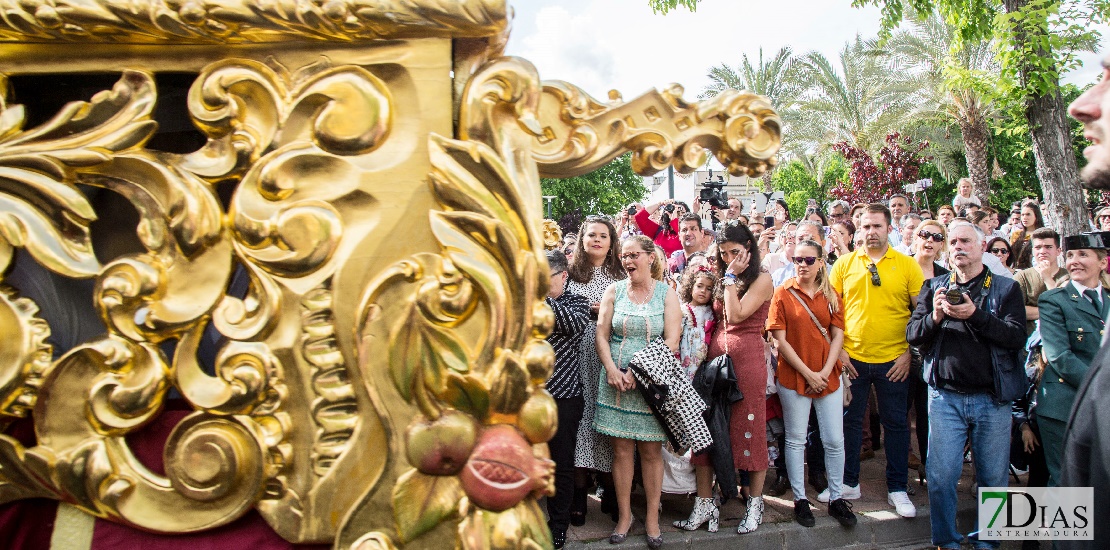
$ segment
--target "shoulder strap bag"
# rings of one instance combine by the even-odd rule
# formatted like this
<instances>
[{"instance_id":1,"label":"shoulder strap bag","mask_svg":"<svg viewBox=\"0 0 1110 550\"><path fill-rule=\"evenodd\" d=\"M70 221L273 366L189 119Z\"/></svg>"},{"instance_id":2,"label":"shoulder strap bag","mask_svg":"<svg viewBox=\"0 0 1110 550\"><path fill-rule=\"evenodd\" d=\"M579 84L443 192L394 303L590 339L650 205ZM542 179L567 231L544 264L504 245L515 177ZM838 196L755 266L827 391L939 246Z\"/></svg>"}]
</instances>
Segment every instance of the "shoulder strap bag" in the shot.
<instances>
[{"instance_id":1,"label":"shoulder strap bag","mask_svg":"<svg viewBox=\"0 0 1110 550\"><path fill-rule=\"evenodd\" d=\"M796 293L794 289L787 289L791 294L807 312L811 320L817 327L827 343L831 344L831 339L827 330L818 320L813 312L801 297ZM851 385L851 380L848 374L848 370L841 363L841 382L843 390L843 403L844 407L848 406L852 399L852 394L849 389Z\"/></svg>"}]
</instances>

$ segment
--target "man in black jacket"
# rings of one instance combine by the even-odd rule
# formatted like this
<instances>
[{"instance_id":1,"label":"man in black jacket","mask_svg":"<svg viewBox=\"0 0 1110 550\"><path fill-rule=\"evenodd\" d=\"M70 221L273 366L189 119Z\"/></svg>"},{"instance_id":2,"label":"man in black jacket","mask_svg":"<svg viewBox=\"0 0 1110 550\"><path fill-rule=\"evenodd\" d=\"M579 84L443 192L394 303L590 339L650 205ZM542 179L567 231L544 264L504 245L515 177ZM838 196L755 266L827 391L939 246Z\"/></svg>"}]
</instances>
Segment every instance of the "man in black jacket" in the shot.
<instances>
[{"instance_id":1,"label":"man in black jacket","mask_svg":"<svg viewBox=\"0 0 1110 550\"><path fill-rule=\"evenodd\" d=\"M1110 348L1104 336L1102 346L1092 363L1085 379L1078 389L1065 436L1059 485L1063 487L1094 487L1094 499L1090 519L1094 529L1094 541L1064 540L1055 541L1059 549L1088 548L1105 548L1110 540L1110 402L1106 397L1110 389ZM1069 114L1084 124L1084 136L1093 143L1082 152L1088 161L1080 174L1086 187L1110 191L1110 92L1110 54L1102 59L1103 73L1101 81L1084 93L1069 106Z\"/></svg>"},{"instance_id":2,"label":"man in black jacket","mask_svg":"<svg viewBox=\"0 0 1110 550\"><path fill-rule=\"evenodd\" d=\"M995 487L1008 485L1008 453L998 451L1009 448L1012 400L1020 396L1025 388L1025 378L1018 354L1025 341L1025 313L1020 288L1011 278L994 276L982 263L984 240L980 229L969 223L956 221L949 226L949 244L952 273L933 278L926 282L915 310L907 326L907 339L911 345L920 346L925 364L924 377L929 386L930 424L927 465L932 543L942 548L959 548L963 537L956 528L957 485L962 473L965 442L970 438L975 459L976 477L980 486ZM978 541L982 547L998 546L995 541Z\"/></svg>"},{"instance_id":3,"label":"man in black jacket","mask_svg":"<svg viewBox=\"0 0 1110 550\"><path fill-rule=\"evenodd\" d=\"M551 283L546 303L553 309L555 320L554 327L547 339L555 351L555 365L546 384L546 389L555 399L558 412L558 426L556 434L548 443L551 456L556 464L556 494L548 499L549 526L552 532L555 549L565 545L567 529L570 523L570 512L574 491L574 455L578 430L583 411L584 404L579 365L579 344L583 330L591 323L589 299L581 295L564 292L568 266L566 256L558 249L547 252Z\"/></svg>"}]
</instances>

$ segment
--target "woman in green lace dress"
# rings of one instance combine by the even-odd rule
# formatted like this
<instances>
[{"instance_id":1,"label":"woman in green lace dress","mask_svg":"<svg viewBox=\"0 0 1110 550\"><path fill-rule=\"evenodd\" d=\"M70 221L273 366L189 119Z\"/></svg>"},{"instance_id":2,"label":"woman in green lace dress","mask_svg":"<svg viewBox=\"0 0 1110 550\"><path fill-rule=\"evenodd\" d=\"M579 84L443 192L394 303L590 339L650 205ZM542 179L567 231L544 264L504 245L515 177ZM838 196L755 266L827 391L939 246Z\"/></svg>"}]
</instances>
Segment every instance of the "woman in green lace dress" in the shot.
<instances>
[{"instance_id":1,"label":"woman in green lace dress","mask_svg":"<svg viewBox=\"0 0 1110 550\"><path fill-rule=\"evenodd\" d=\"M630 497L636 450L640 453L641 467L647 502L645 521L649 547L657 549L662 542L658 520L663 468L661 445L666 435L640 394L632 374L627 367L633 356L655 338L662 336L672 351L677 351L681 332L681 311L678 297L674 290L660 280L665 266L656 258L654 243L647 237L640 235L624 241L620 258L629 278L613 284L606 290L600 306L597 333L597 347L605 375L600 381L594 426L598 433L611 436L613 451L613 475L620 519L609 542L616 543L623 541L631 525Z\"/></svg>"}]
</instances>

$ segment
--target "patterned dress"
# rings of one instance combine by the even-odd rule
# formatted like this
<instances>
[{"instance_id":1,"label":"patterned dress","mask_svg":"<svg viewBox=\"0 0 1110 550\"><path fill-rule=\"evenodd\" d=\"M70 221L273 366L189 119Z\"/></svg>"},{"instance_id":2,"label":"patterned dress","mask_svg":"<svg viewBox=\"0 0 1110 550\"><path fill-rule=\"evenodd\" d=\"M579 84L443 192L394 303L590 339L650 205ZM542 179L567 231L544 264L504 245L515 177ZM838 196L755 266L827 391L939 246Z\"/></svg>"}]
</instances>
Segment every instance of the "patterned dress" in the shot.
<instances>
[{"instance_id":1,"label":"patterned dress","mask_svg":"<svg viewBox=\"0 0 1110 550\"><path fill-rule=\"evenodd\" d=\"M584 411L579 427L575 455L575 466L605 472L611 472L613 454L610 442L607 437L598 437L593 425L599 377L602 369L596 348L596 322L591 322L583 332L580 348L580 373L582 380ZM585 284L579 283L568 277L565 291L584 296L592 303L600 303L606 289L616 281L608 273L604 267L595 267L590 281Z\"/></svg>"},{"instance_id":2,"label":"patterned dress","mask_svg":"<svg viewBox=\"0 0 1110 550\"><path fill-rule=\"evenodd\" d=\"M707 357L709 341L714 324L714 315L711 305L702 305L682 304L683 316L683 330L680 342L680 358L681 364L688 377L692 380L698 367L704 362Z\"/></svg>"},{"instance_id":3,"label":"patterned dress","mask_svg":"<svg viewBox=\"0 0 1110 550\"><path fill-rule=\"evenodd\" d=\"M611 357L618 367L627 366L634 354L644 348L652 340L663 335L665 300L668 288L664 282L655 281L651 297L642 304L633 303L628 296L629 280L617 282L610 338ZM637 388L626 392L618 392L609 385L603 375L598 383L597 413L593 423L598 433L611 436L640 441L665 441L666 435Z\"/></svg>"}]
</instances>

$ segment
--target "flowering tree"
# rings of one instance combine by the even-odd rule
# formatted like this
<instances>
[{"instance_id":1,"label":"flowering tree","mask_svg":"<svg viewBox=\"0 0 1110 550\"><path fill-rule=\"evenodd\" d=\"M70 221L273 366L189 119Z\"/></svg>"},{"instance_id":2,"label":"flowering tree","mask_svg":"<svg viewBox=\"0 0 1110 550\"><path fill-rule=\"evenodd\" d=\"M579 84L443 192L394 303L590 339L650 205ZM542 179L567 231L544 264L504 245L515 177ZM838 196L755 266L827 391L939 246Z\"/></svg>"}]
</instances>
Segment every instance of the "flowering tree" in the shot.
<instances>
[{"instance_id":1,"label":"flowering tree","mask_svg":"<svg viewBox=\"0 0 1110 550\"><path fill-rule=\"evenodd\" d=\"M883 202L892 195L903 192L903 185L917 181L921 166L933 158L921 153L928 146L928 142L924 141L914 144L912 139L895 132L887 135L885 139L886 145L880 149L878 164L868 151L850 145L846 140L835 144L831 147L851 163L848 175L848 181L839 182L830 192L834 197L853 203Z\"/></svg>"}]
</instances>

